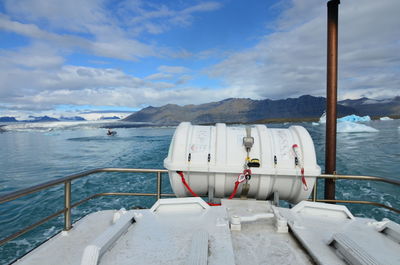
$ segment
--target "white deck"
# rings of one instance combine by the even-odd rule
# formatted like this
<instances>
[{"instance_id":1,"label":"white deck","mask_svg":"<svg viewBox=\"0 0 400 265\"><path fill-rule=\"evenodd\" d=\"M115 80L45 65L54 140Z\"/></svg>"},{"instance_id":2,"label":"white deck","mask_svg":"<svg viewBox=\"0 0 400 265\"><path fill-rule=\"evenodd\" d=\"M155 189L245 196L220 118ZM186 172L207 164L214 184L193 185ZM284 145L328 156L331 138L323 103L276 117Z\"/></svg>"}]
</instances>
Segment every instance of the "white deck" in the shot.
<instances>
[{"instance_id":1,"label":"white deck","mask_svg":"<svg viewBox=\"0 0 400 265\"><path fill-rule=\"evenodd\" d=\"M345 260L351 264L400 264L400 230L398 225L388 221L376 222L371 220L354 218L348 210L343 206L304 202L291 209L273 207L269 202L250 200L222 200L222 206L210 207L199 198L163 199L149 210L115 211L103 211L91 214L76 223L71 231L60 233L16 262L16 264L37 264L44 265L83 264L87 265L96 264L106 265L113 264L268 264L346 264ZM290 227L291 232L287 232L286 221ZM131 222L133 216L135 223Z\"/></svg>"}]
</instances>

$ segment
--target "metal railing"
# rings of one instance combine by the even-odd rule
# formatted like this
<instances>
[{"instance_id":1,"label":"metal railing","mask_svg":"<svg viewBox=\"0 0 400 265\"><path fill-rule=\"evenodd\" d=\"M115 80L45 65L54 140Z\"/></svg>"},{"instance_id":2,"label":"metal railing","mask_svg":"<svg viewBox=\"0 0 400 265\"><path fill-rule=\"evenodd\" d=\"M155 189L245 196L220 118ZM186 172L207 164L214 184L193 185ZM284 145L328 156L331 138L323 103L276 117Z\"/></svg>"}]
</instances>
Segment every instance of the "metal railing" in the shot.
<instances>
[{"instance_id":1,"label":"metal railing","mask_svg":"<svg viewBox=\"0 0 400 265\"><path fill-rule=\"evenodd\" d=\"M47 189L54 186L64 184L64 208L17 232L0 240L0 245L4 244L18 237L35 228L64 213L64 230L69 231L72 227L71 209L80 205L94 198L105 196L152 196L158 199L162 197L174 197L174 194L166 194L162 193L162 173L167 173L168 171L164 169L144 169L122 168L102 168L83 172L48 182L0 196L0 204L17 199L36 192ZM156 193L123 193L111 192L94 194L77 202L72 204L71 199L71 182L76 179L78 179L97 173L101 173L104 172L137 173L157 173ZM380 203L367 201L335 200L326 200L317 198L317 185L318 179L331 179L335 180L344 179L380 181L400 186L400 181L370 176L361 176L329 174L322 174L321 176L317 177L312 194L311 200L315 202L329 202L366 204L378 206L400 213L400 210Z\"/></svg>"},{"instance_id":2,"label":"metal railing","mask_svg":"<svg viewBox=\"0 0 400 265\"><path fill-rule=\"evenodd\" d=\"M62 214L64 214L64 230L69 231L72 227L71 209L80 205L92 199L103 196L152 196L158 199L162 197L169 197L176 196L173 194L166 194L162 193L162 173L167 173L168 171L164 169L144 169L122 168L101 168L83 172L40 184L29 188L23 189L1 196L0 197L0 204L20 198L33 193L37 192L59 185L64 184L64 209L58 211L15 233L0 240L0 246L20 236L33 229ZM116 193L118 192L100 193L94 194L73 204L71 201L71 183L73 180L82 178L94 174L104 172L136 173L157 173L156 193Z\"/></svg>"},{"instance_id":3,"label":"metal railing","mask_svg":"<svg viewBox=\"0 0 400 265\"><path fill-rule=\"evenodd\" d=\"M330 179L334 181L339 180L362 180L366 181L366 180L382 182L400 186L400 181L378 177L372 176L364 176L350 175L328 174L322 174L318 176L315 182L311 196L311 201L318 202L339 203L362 204L372 205L382 207L390 210L400 214L400 210L382 203L367 201L343 200L338 200L318 199L317 193L318 179Z\"/></svg>"}]
</instances>

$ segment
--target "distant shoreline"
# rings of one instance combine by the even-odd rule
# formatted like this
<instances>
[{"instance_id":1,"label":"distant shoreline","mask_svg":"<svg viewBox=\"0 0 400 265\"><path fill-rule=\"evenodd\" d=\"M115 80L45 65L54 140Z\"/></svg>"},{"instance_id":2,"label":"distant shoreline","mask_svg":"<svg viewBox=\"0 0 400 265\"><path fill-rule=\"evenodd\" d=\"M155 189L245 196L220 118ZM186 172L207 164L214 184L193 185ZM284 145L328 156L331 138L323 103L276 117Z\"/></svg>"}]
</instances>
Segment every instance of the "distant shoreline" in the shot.
<instances>
[{"instance_id":1,"label":"distant shoreline","mask_svg":"<svg viewBox=\"0 0 400 265\"><path fill-rule=\"evenodd\" d=\"M289 122L293 123L298 122L319 122L320 117L311 117L307 118L273 118L265 119L249 122L229 122L225 124L259 124L278 123L282 123ZM400 119L400 115L388 115L387 117L394 119ZM382 117L380 116L373 116L372 115L371 120L378 120ZM199 125L212 125L216 123L214 123L202 123ZM340 118L342 117L337 117Z\"/></svg>"},{"instance_id":2,"label":"distant shoreline","mask_svg":"<svg viewBox=\"0 0 400 265\"><path fill-rule=\"evenodd\" d=\"M173 124L163 124L140 122L132 122L120 120L112 122L104 122L104 124L99 124L98 128L104 129L111 128L115 129L122 128L145 128L158 127L156 128L163 127L175 127L179 125L179 123ZM306 118L275 118L263 119L250 122L224 122L228 125L243 124L243 125L250 124L263 124L286 123L290 123L313 122L319 122L320 117L310 117ZM8 125L18 123L20 122L13 122L8 124L0 124L0 133L9 131L3 128ZM208 123L192 123L195 125L214 125L219 122L210 122ZM388 115L387 117L394 119L400 119L400 115ZM372 116L370 120L379 120L382 116ZM32 124L37 123L36 121ZM48 123L53 123L51 122L45 122Z\"/></svg>"}]
</instances>

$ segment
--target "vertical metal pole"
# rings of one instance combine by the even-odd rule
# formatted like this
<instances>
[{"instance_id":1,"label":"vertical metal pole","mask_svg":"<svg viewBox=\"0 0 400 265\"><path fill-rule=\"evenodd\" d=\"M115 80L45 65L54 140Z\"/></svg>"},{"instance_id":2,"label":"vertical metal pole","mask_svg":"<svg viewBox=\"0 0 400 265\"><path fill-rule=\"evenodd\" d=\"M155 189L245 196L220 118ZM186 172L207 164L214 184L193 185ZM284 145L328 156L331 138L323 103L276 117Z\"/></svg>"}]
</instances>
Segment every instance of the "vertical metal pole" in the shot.
<instances>
[{"instance_id":1,"label":"vertical metal pole","mask_svg":"<svg viewBox=\"0 0 400 265\"><path fill-rule=\"evenodd\" d=\"M71 229L72 228L71 221L71 181L65 181L65 192L64 201L65 205L64 206L65 210L64 219L64 230L67 231Z\"/></svg>"},{"instance_id":2,"label":"vertical metal pole","mask_svg":"<svg viewBox=\"0 0 400 265\"><path fill-rule=\"evenodd\" d=\"M315 202L317 201L317 190L318 182L318 178L316 178L314 185L314 187L312 193L312 201Z\"/></svg>"},{"instance_id":3,"label":"vertical metal pole","mask_svg":"<svg viewBox=\"0 0 400 265\"><path fill-rule=\"evenodd\" d=\"M157 172L157 199L158 201L161 197L161 191L162 177L161 172Z\"/></svg>"},{"instance_id":4,"label":"vertical metal pole","mask_svg":"<svg viewBox=\"0 0 400 265\"><path fill-rule=\"evenodd\" d=\"M333 174L336 169L336 125L337 113L336 109L337 101L337 80L338 42L338 7L340 3L340 0L330 0L327 4L327 78L327 98L326 129L325 174ZM325 179L325 199L335 199L335 182L331 179Z\"/></svg>"}]
</instances>

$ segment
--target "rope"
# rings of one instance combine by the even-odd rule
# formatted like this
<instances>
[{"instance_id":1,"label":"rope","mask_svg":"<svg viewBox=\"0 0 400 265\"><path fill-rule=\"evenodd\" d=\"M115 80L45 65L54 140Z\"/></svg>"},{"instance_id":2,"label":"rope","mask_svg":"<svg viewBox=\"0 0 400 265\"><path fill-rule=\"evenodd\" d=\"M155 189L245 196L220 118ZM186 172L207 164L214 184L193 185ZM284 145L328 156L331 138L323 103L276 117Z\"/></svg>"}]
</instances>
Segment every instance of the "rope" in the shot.
<instances>
[{"instance_id":1,"label":"rope","mask_svg":"<svg viewBox=\"0 0 400 265\"><path fill-rule=\"evenodd\" d=\"M251 170L247 169L243 171L243 173L238 176L238 180L235 183L234 189L228 199L232 199L236 195L239 184L245 181L247 176L251 175ZM194 192L186 181L186 180L182 171L177 171L177 174L180 175L181 179L182 182L185 187L193 197L201 197L196 193ZM206 203L211 206L219 206L222 204L216 204L208 202Z\"/></svg>"},{"instance_id":2,"label":"rope","mask_svg":"<svg viewBox=\"0 0 400 265\"><path fill-rule=\"evenodd\" d=\"M303 188L306 192L308 190L308 186L306 181L304 172L305 172L302 159L299 159L299 155L297 151L296 152L296 148L298 148L298 146L297 144L293 144L292 148L295 155L295 159L298 160L299 160L299 165L295 165L300 167L301 176L301 180L303 184Z\"/></svg>"},{"instance_id":3,"label":"rope","mask_svg":"<svg viewBox=\"0 0 400 265\"><path fill-rule=\"evenodd\" d=\"M232 199L236 194L238 187L240 183L241 182L237 181L235 183L234 189L232 193L228 199Z\"/></svg>"},{"instance_id":4,"label":"rope","mask_svg":"<svg viewBox=\"0 0 400 265\"><path fill-rule=\"evenodd\" d=\"M194 197L199 197L191 188L189 185L186 181L184 175L182 171L177 171L177 172L181 177L182 182L187 189L192 195Z\"/></svg>"},{"instance_id":5,"label":"rope","mask_svg":"<svg viewBox=\"0 0 400 265\"><path fill-rule=\"evenodd\" d=\"M183 184L186 188L191 194L194 197L200 197L199 195L194 192L186 181L184 175L182 171L177 171L177 172L181 177L182 182ZM219 206L222 204L216 204L208 202L207 201L208 205L213 206Z\"/></svg>"}]
</instances>

